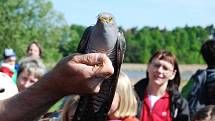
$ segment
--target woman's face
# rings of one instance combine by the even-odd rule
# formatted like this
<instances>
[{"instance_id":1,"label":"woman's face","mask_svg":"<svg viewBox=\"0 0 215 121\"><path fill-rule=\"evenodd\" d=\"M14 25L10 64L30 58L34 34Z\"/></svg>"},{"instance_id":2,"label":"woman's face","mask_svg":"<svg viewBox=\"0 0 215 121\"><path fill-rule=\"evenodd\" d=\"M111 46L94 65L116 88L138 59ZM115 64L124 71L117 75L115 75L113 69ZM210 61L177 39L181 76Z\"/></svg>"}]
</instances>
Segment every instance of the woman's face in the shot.
<instances>
[{"instance_id":1,"label":"woman's face","mask_svg":"<svg viewBox=\"0 0 215 121\"><path fill-rule=\"evenodd\" d=\"M35 57L36 58L40 58L40 52L39 47L35 44L31 44L31 45L28 51L28 56Z\"/></svg>"},{"instance_id":2,"label":"woman's face","mask_svg":"<svg viewBox=\"0 0 215 121\"><path fill-rule=\"evenodd\" d=\"M17 85L19 92L20 92L27 88L31 86L39 80L39 79L34 76L34 75L29 73L28 71L24 70L20 73L20 74L17 79Z\"/></svg>"},{"instance_id":3,"label":"woman's face","mask_svg":"<svg viewBox=\"0 0 215 121\"><path fill-rule=\"evenodd\" d=\"M151 61L151 62L148 66L148 74L150 82L151 83L156 84L154 85L162 86L164 84L168 83L168 80L172 80L175 76L176 72L176 70L174 70L174 65L169 62L165 60L160 60L156 58Z\"/></svg>"}]
</instances>

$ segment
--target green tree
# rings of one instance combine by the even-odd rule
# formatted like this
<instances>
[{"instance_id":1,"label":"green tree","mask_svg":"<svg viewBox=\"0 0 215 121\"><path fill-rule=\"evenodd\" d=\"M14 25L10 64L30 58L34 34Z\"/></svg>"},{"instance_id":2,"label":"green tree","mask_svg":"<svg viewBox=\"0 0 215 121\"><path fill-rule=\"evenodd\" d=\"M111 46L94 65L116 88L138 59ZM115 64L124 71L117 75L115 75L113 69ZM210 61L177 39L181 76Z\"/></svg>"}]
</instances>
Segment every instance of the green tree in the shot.
<instances>
[{"instance_id":1,"label":"green tree","mask_svg":"<svg viewBox=\"0 0 215 121\"><path fill-rule=\"evenodd\" d=\"M61 55L58 51L59 41L66 38L62 38L64 31L62 26L66 26L64 19L62 15L53 10L52 2L45 0L15 0L17 1L9 0L1 0L0 3L0 41L1 43L0 52L2 52L4 48L9 48L7 47L13 48L16 52L18 57L20 58L25 55L26 48L28 44L32 41L36 40L42 45L44 50L44 55L43 57L47 63L51 61L54 62L59 59Z\"/></svg>"},{"instance_id":2,"label":"green tree","mask_svg":"<svg viewBox=\"0 0 215 121\"><path fill-rule=\"evenodd\" d=\"M63 53L63 56L66 56L72 53L76 52L78 44L79 44L81 38L83 33L84 33L85 27L78 25L71 25L69 29L69 34L66 36L69 36L70 39L62 41L61 42L60 48L60 52Z\"/></svg>"},{"instance_id":3,"label":"green tree","mask_svg":"<svg viewBox=\"0 0 215 121\"><path fill-rule=\"evenodd\" d=\"M160 29L157 27L146 27L148 26L139 29L135 28L134 28L127 30L125 34L126 36L127 43L127 47L125 59L126 62L137 63L148 63L148 60L152 54L156 51L161 49L165 49L170 51L176 55L179 62L180 63L189 64L193 64L195 63L200 64L204 63L204 62L199 52L201 46L204 41L208 39L210 32L214 30L212 25L205 28L198 26L189 27L189 26L182 27L178 27L172 30Z\"/></svg>"}]
</instances>

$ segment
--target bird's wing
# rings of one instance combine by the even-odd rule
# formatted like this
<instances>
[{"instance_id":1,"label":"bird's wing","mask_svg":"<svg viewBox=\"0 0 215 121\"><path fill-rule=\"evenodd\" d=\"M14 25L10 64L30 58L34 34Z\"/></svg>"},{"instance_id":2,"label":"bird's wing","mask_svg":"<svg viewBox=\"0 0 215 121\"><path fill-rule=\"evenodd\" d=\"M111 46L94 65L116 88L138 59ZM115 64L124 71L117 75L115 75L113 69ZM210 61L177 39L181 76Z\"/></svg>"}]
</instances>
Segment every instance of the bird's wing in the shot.
<instances>
[{"instance_id":1,"label":"bird's wing","mask_svg":"<svg viewBox=\"0 0 215 121\"><path fill-rule=\"evenodd\" d=\"M126 47L125 39L123 33L119 32L115 46L110 54L108 54L108 56L110 59L114 68L114 74L110 77L102 82L101 87L99 93L95 96L93 97L94 101L94 106L93 108L94 110L97 114L96 120L93 121L104 121L107 119L107 115L112 103L113 99L115 93L118 80L118 78L121 68L121 64L123 63L124 55Z\"/></svg>"},{"instance_id":2,"label":"bird's wing","mask_svg":"<svg viewBox=\"0 0 215 121\"><path fill-rule=\"evenodd\" d=\"M122 32L119 32L115 46L113 50L109 56L110 59L114 68L114 74L110 77L104 81L103 82L101 86L100 91L97 95L99 96L97 97L102 97L107 101L101 106L100 110L100 114L98 111L98 115L99 114L101 115L97 117L99 119L96 121L105 121L107 119L107 115L112 103L116 89L119 75L121 68L121 64L123 63L125 50L126 48L126 44L124 36ZM99 98L96 100L102 100L101 98L99 99ZM102 114L106 114L106 117L104 116ZM109 91L106 91L107 90ZM108 97L105 97L106 96Z\"/></svg>"},{"instance_id":3,"label":"bird's wing","mask_svg":"<svg viewBox=\"0 0 215 121\"><path fill-rule=\"evenodd\" d=\"M87 27L83 34L78 46L77 51L77 52L81 53L85 53L87 47L90 37L91 32L93 28L93 26L88 26L90 27Z\"/></svg>"},{"instance_id":4,"label":"bird's wing","mask_svg":"<svg viewBox=\"0 0 215 121\"><path fill-rule=\"evenodd\" d=\"M123 59L124 59L124 55L126 48L126 43L125 38L123 32L119 32L118 40L119 42L119 47L118 47L121 52L121 56L123 57L120 57L121 59L120 63L122 63Z\"/></svg>"},{"instance_id":5,"label":"bird's wing","mask_svg":"<svg viewBox=\"0 0 215 121\"><path fill-rule=\"evenodd\" d=\"M125 39L123 33L119 32L118 37L115 46L112 50L108 55L108 56L112 62L114 69L115 70L113 75L106 79L104 79L101 85L100 91L95 95L91 95L87 96L87 95L81 97L75 114L74 117L73 121L106 121L107 119L107 115L112 103L115 92L119 74L120 72L121 65L123 61L126 46Z\"/></svg>"}]
</instances>

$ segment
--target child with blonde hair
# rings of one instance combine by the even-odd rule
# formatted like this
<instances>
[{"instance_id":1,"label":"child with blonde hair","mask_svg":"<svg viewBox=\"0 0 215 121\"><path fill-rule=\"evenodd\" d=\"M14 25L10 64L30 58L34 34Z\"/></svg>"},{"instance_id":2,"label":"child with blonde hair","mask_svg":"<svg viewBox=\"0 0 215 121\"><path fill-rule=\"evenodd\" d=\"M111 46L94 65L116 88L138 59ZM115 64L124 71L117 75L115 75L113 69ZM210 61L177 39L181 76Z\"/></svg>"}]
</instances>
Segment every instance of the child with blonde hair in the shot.
<instances>
[{"instance_id":1,"label":"child with blonde hair","mask_svg":"<svg viewBox=\"0 0 215 121\"><path fill-rule=\"evenodd\" d=\"M108 115L108 121L140 121L135 117L137 113L137 102L133 88L130 80L126 74L122 72L120 72L116 89L115 95L110 109Z\"/></svg>"}]
</instances>

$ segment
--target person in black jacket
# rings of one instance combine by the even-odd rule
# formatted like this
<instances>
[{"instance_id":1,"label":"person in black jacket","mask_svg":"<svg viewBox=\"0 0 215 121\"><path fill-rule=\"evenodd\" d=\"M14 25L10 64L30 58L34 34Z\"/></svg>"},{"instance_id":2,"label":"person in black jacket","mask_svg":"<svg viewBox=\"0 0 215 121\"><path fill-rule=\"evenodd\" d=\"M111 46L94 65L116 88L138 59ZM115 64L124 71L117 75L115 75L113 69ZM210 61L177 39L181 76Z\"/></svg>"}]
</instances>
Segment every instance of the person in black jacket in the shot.
<instances>
[{"instance_id":1,"label":"person in black jacket","mask_svg":"<svg viewBox=\"0 0 215 121\"><path fill-rule=\"evenodd\" d=\"M208 105L215 105L215 41L214 39L210 39L206 41L205 41L202 46L200 51L203 57L203 58L207 65L207 68L205 69L198 69L195 74L192 75L190 80L189 81L184 87L182 90L182 93L185 98L187 98L189 105L189 106L191 117L192 118L195 113L200 109Z\"/></svg>"},{"instance_id":2,"label":"person in black jacket","mask_svg":"<svg viewBox=\"0 0 215 121\"><path fill-rule=\"evenodd\" d=\"M156 52L151 58L148 65L147 70L147 76L146 78L141 80L134 85L135 90L138 96L139 102L139 106L138 106L140 121L145 121L149 120L158 121L188 121L190 120L189 109L187 101L182 97L178 90L180 83L180 74L176 58L171 52L163 50Z\"/></svg>"}]
</instances>

